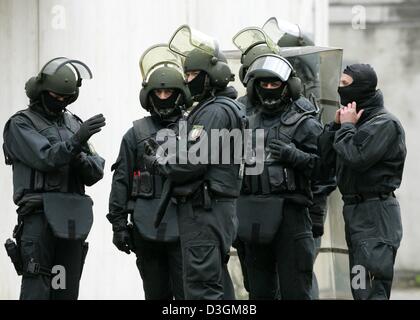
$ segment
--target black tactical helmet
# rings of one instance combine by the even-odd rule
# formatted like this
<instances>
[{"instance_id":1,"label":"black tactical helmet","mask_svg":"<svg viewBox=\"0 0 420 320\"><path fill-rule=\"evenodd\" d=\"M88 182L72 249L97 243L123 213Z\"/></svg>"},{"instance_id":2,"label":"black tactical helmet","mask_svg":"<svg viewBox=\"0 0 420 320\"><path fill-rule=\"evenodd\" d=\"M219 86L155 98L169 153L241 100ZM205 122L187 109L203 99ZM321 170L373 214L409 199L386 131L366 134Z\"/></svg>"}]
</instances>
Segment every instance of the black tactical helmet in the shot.
<instances>
[{"instance_id":1,"label":"black tactical helmet","mask_svg":"<svg viewBox=\"0 0 420 320\"><path fill-rule=\"evenodd\" d=\"M192 105L191 95L185 81L182 66L182 60L179 55L173 53L169 48L167 44L157 44L147 49L140 58L139 66L143 79L142 88L139 96L141 105L144 109L152 113L158 114L162 118L169 117L181 112L181 107L188 108ZM158 99L152 92L157 89L172 89L175 91L173 96L163 100Z\"/></svg>"},{"instance_id":2,"label":"black tactical helmet","mask_svg":"<svg viewBox=\"0 0 420 320\"><path fill-rule=\"evenodd\" d=\"M277 43L279 47L291 47L310 46L314 46L314 42L305 34L302 33L298 36L286 33L279 39Z\"/></svg>"},{"instance_id":3,"label":"black tactical helmet","mask_svg":"<svg viewBox=\"0 0 420 320\"><path fill-rule=\"evenodd\" d=\"M256 91L256 86L260 80L271 79L270 82L275 81L281 81L287 85L282 87L281 99L279 99L278 103L283 104L289 101L298 99L301 94L301 80L296 76L292 66L286 59L278 55L272 54L265 54L267 55L262 55L255 59L249 68L244 80L246 84L248 98L252 101L258 101L263 105L261 98Z\"/></svg>"},{"instance_id":4,"label":"black tactical helmet","mask_svg":"<svg viewBox=\"0 0 420 320\"><path fill-rule=\"evenodd\" d=\"M222 89L226 87L229 82L234 80L234 75L227 63L227 60L220 50L216 40L196 30L192 29L187 25L183 25L176 30L169 43L170 50L185 58L183 65L184 67L184 72L195 71L203 71L208 77L208 86L207 90L211 89Z\"/></svg>"},{"instance_id":5,"label":"black tactical helmet","mask_svg":"<svg viewBox=\"0 0 420 320\"><path fill-rule=\"evenodd\" d=\"M225 88L229 82L234 80L234 75L233 75L225 57L221 52L217 50L213 55L211 55L199 49L195 49L186 56L184 64L184 72L193 71L202 71L206 73L209 77L210 83L210 87L217 88Z\"/></svg>"},{"instance_id":6,"label":"black tactical helmet","mask_svg":"<svg viewBox=\"0 0 420 320\"><path fill-rule=\"evenodd\" d=\"M167 66L163 66L156 69L152 72L147 80L142 83L143 87L140 92L140 102L142 107L149 112L153 110L157 113L159 113L159 110L154 109L153 103L150 98L150 94L153 94L153 90L158 89L173 89L181 94L174 107L185 106L185 108L189 108L192 104L190 94L182 73L178 69L171 67Z\"/></svg>"},{"instance_id":7,"label":"black tactical helmet","mask_svg":"<svg viewBox=\"0 0 420 320\"><path fill-rule=\"evenodd\" d=\"M264 44L259 44L257 45L249 48L246 52L242 54L241 58L241 62L242 64L239 71L239 77L241 82L246 86L244 82L245 75L249 67L255 59L265 54L276 53L271 48Z\"/></svg>"},{"instance_id":8,"label":"black tactical helmet","mask_svg":"<svg viewBox=\"0 0 420 320\"><path fill-rule=\"evenodd\" d=\"M89 68L82 62L75 60L71 60L63 57L59 57L51 60L43 67L38 75L29 79L25 85L25 90L28 97L31 101L35 101L39 100L43 92L49 91L62 96L70 96L68 104L73 103L77 99L79 92L79 88L82 83L82 79L92 79L92 74Z\"/></svg>"},{"instance_id":9,"label":"black tactical helmet","mask_svg":"<svg viewBox=\"0 0 420 320\"><path fill-rule=\"evenodd\" d=\"M248 27L241 30L234 36L232 40L234 44L242 53L241 58L241 66L239 72L239 77L241 82L246 86L244 82L245 75L249 67L255 59L262 55L267 54L279 54L279 49L268 35L261 28L255 27Z\"/></svg>"},{"instance_id":10,"label":"black tactical helmet","mask_svg":"<svg viewBox=\"0 0 420 320\"><path fill-rule=\"evenodd\" d=\"M264 24L262 28L277 44L280 47L293 47L310 46L314 46L314 42L309 37L307 34L303 33L299 25L283 20L278 20L274 17L270 17Z\"/></svg>"}]
</instances>

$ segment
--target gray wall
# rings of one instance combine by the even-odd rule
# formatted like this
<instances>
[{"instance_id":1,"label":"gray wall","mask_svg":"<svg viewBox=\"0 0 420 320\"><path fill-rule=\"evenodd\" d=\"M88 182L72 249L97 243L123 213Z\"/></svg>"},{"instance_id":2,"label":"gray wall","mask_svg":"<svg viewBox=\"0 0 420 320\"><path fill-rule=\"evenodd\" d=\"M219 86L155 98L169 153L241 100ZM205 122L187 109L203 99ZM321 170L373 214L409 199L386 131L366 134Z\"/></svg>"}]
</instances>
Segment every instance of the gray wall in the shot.
<instances>
[{"instance_id":1,"label":"gray wall","mask_svg":"<svg viewBox=\"0 0 420 320\"><path fill-rule=\"evenodd\" d=\"M353 62L370 63L377 72L379 80L379 88L383 91L386 108L400 119L405 129L408 152L402 185L396 193L401 205L404 234L400 250L397 256L397 270L402 271L420 271L420 257L419 253L420 235L420 211L418 205L420 185L420 172L419 165L420 153L419 126L420 112L418 98L420 83L420 1L386 0L361 1L341 0L330 0L330 45L344 47L344 59ZM352 19L357 18L352 11L353 5L364 4L366 15L366 29L356 29L352 27Z\"/></svg>"}]
</instances>

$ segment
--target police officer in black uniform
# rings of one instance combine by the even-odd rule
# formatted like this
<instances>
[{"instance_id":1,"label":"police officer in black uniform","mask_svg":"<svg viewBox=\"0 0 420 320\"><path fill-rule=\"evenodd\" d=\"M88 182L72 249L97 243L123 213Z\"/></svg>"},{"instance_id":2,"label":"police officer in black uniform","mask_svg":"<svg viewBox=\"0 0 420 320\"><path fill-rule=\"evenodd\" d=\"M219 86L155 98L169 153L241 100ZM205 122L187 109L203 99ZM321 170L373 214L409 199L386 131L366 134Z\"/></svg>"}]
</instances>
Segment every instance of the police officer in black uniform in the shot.
<instances>
[{"instance_id":1,"label":"police officer in black uniform","mask_svg":"<svg viewBox=\"0 0 420 320\"><path fill-rule=\"evenodd\" d=\"M151 115L135 121L123 138L117 162L111 167L114 172L109 204L110 212L107 216L113 227L114 234L113 242L118 249L127 253L131 250L137 254L137 266L141 275L146 299L159 300L184 299L182 279L182 257L180 245L176 213L176 206L172 204L168 205L164 220L160 223L159 228L155 228L154 224L165 178L157 172L150 172L145 166L143 159L147 142L151 138L155 139L158 132L166 128L177 132L177 124L183 110L191 105L190 94L183 76L182 63L177 55L170 51L167 45L157 45L148 49L143 55L140 61L141 70L143 75L143 87L140 92L140 99L141 105L145 110L149 111ZM128 214L132 214L134 229L128 223Z\"/></svg>"},{"instance_id":2,"label":"police officer in black uniform","mask_svg":"<svg viewBox=\"0 0 420 320\"><path fill-rule=\"evenodd\" d=\"M257 176L245 176L242 194L238 201L239 239L245 243L245 260L251 299L311 299L312 274L315 251L311 220L308 209L312 204L311 184L317 164L317 137L322 131L322 127L317 118L315 108L306 98L302 97L300 79L295 76L293 68L287 60L275 54L263 54L256 58L249 68L244 80L247 85L247 99L257 106L257 112L249 118L250 129L264 129L264 135L266 150L263 173Z\"/></svg>"},{"instance_id":3,"label":"police officer in black uniform","mask_svg":"<svg viewBox=\"0 0 420 320\"><path fill-rule=\"evenodd\" d=\"M235 237L237 228L236 207L236 199L240 193L241 178L239 161L235 161L233 152L228 154L230 160L225 165L219 157L217 164L209 159L220 155L230 143L226 136L218 146L212 145L211 130L225 129L228 134L234 129L241 131L245 124L245 115L241 113L243 106L239 106L234 100L237 94L235 89L226 85L234 78L226 60L213 39L194 39L195 33L187 26L181 26L175 33L170 43L170 48L185 57L184 70L192 97L197 103L188 116L186 125L188 152L188 157L194 149L204 154L204 161L195 163L180 156L172 155L177 158L176 164L161 164L156 156L149 157L149 165L166 176L172 184L172 196L176 199L178 208L178 222L183 258L185 299L203 299L210 300L234 298L232 283L227 271L227 265L230 248Z\"/></svg>"},{"instance_id":4,"label":"police officer in black uniform","mask_svg":"<svg viewBox=\"0 0 420 320\"><path fill-rule=\"evenodd\" d=\"M246 88L245 76L251 64L259 57L268 54L280 54L280 47L291 47L315 45L307 36L302 34L297 36L279 31L282 36L278 40L276 45L273 44L271 39L261 28L252 27L241 30L233 39L233 42L242 50L241 61L241 66L239 70L239 78ZM326 175L310 182L313 196L312 204L309 209L312 222L312 229L315 240L317 251L321 244L321 237L324 233L324 226L326 215L326 204L328 195L335 189L336 185L335 179L331 176ZM318 73L313 71L314 68L319 67L319 58L316 54L305 57L290 57L286 59L294 66L298 66L298 70L294 69L301 80L302 84L302 95L316 103L316 99L319 95L313 97L313 93L319 93L319 80L318 86L314 85L314 78L319 77ZM234 246L237 250L244 278L244 287L249 291L247 272L245 262L245 250L243 242L239 238L234 241ZM237 99L246 106L246 112L249 117L256 113L260 104L250 100L247 94ZM314 274L313 281L313 298L318 299L318 287L316 278ZM313 106L313 114L320 118L319 109L311 103L307 103L307 106ZM263 29L270 23L275 23L275 27L279 29L276 18L270 18L263 27ZM254 44L248 41L244 41L245 37L250 38L253 34ZM248 45L247 49L241 47L241 41ZM315 63L311 63L307 66L307 62L314 62L315 59ZM273 26L268 28L272 30Z\"/></svg>"},{"instance_id":5,"label":"police officer in black uniform","mask_svg":"<svg viewBox=\"0 0 420 320\"><path fill-rule=\"evenodd\" d=\"M335 121L326 126L320 138L320 151L323 161L336 174L339 189L342 194L344 203L343 214L344 214L346 239L349 250L351 286L354 299L390 299L395 258L402 236L402 229L399 204L394 194L401 182L406 154L405 137L404 130L399 120L385 109L382 92L377 89L377 75L373 68L366 64L354 64L347 67L342 75L338 91L343 107L337 111Z\"/></svg>"},{"instance_id":6,"label":"police officer in black uniform","mask_svg":"<svg viewBox=\"0 0 420 320\"><path fill-rule=\"evenodd\" d=\"M105 118L100 114L83 122L65 109L68 105L76 101L83 78L92 78L91 72L88 67L80 61L63 58L56 58L47 63L36 77L29 79L25 87L30 103L28 108L18 112L9 119L4 130L4 151L7 164L13 165L14 201L18 208L18 223L14 233L17 243L17 255L8 250L9 255L15 257L15 268L23 274L20 299L77 299L81 274L88 247L85 241L92 224L92 201L85 193L85 185L91 186L103 177L104 160L91 149L87 142L92 135L98 133L105 124ZM9 239L7 248L13 249L13 243ZM60 277L61 281L54 281L54 276Z\"/></svg>"}]
</instances>

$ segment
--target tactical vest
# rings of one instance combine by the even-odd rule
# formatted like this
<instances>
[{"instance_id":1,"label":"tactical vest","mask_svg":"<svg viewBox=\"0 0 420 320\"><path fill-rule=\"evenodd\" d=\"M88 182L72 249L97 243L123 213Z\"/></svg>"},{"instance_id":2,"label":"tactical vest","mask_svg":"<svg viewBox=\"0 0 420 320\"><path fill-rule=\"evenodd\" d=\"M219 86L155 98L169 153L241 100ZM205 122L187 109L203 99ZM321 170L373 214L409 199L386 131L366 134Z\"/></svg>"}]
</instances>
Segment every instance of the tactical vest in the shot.
<instances>
[{"instance_id":1,"label":"tactical vest","mask_svg":"<svg viewBox=\"0 0 420 320\"><path fill-rule=\"evenodd\" d=\"M4 143L3 147L6 160L6 164L13 165L13 176L15 191L19 190L19 194L13 195L16 203L22 196L27 193L59 192L66 193L72 193L85 194L84 184L75 177L71 175L69 165L63 166L54 171L48 172L42 172L30 167L23 163L14 159L8 152ZM18 116L24 117L30 121L37 132L47 138L52 145L56 143L68 140L80 127L81 120L76 116L66 112L63 115L64 123L60 126L28 108L24 110L20 111L13 115L6 125L7 126L12 118Z\"/></svg>"},{"instance_id":2,"label":"tactical vest","mask_svg":"<svg viewBox=\"0 0 420 320\"><path fill-rule=\"evenodd\" d=\"M136 161L132 175L133 176L131 197L134 199L139 197L146 199L157 199L161 197L163 183L165 178L159 175L151 173L147 170L144 164L143 156L145 152L145 142L150 138L155 138L157 131L166 128L149 116L135 121L133 122L133 126L136 139L137 150L136 157Z\"/></svg>"},{"instance_id":3,"label":"tactical vest","mask_svg":"<svg viewBox=\"0 0 420 320\"><path fill-rule=\"evenodd\" d=\"M158 131L166 128L160 123L149 116L132 122L136 139L137 150L136 157L136 164L134 164L134 172L132 173L132 189L130 201L134 203L133 212L133 222L141 236L145 239L150 241L167 242L173 242L178 240L179 236L177 220L176 205L171 203L167 206L165 216L157 229L154 225L162 195L163 185L165 181L165 177L148 171L145 167L143 157L145 150L145 142L150 138L155 138Z\"/></svg>"},{"instance_id":4,"label":"tactical vest","mask_svg":"<svg viewBox=\"0 0 420 320\"><path fill-rule=\"evenodd\" d=\"M242 188L242 193L247 195L252 194L259 195L263 195L287 193L301 193L310 195L310 182L298 172L292 168L283 166L277 161L265 158L263 173L259 175L245 176ZM296 131L302 123L308 119L316 116L316 111L311 103L306 98L299 98L280 116L279 121L270 127L264 126L261 112L257 113L250 117L249 122L250 126L253 130L260 129L264 129L264 145L267 147L272 139L278 139L288 144L293 143ZM252 138L255 139L255 133Z\"/></svg>"},{"instance_id":5,"label":"tactical vest","mask_svg":"<svg viewBox=\"0 0 420 320\"><path fill-rule=\"evenodd\" d=\"M231 197L238 197L240 193L245 163L244 150L242 150L242 158L239 164L229 165L229 168L222 165L209 165L204 177L203 180L209 183L210 190L222 196ZM248 128L248 120L245 114L245 107L236 101L227 97L221 96L216 96L206 101L200 106L199 106L189 115L188 120L190 124L194 124L195 119L204 108L211 104L216 104L220 105L229 117L230 125L230 129L240 129L242 133L242 138L245 137L244 131ZM234 182L228 186L229 182L234 181ZM223 184L217 181L223 181Z\"/></svg>"}]
</instances>

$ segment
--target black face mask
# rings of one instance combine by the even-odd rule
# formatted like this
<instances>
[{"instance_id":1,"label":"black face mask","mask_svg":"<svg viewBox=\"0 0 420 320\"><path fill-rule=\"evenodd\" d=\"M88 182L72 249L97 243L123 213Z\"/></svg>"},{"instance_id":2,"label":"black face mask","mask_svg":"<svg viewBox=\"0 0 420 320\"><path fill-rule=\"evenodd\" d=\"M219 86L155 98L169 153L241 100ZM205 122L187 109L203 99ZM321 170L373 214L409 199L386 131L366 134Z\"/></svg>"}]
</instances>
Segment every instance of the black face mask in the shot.
<instances>
[{"instance_id":1,"label":"black face mask","mask_svg":"<svg viewBox=\"0 0 420 320\"><path fill-rule=\"evenodd\" d=\"M154 109L154 110L162 119L171 117L172 116L180 114L180 110L179 105L180 105L181 95L178 91L174 91L170 97L166 99L161 99L152 92L150 95L152 105Z\"/></svg>"},{"instance_id":2,"label":"black face mask","mask_svg":"<svg viewBox=\"0 0 420 320\"><path fill-rule=\"evenodd\" d=\"M369 65L365 64L354 64L350 66L347 66L343 73L350 75L353 79L353 81L350 85L343 87L338 87L338 92L340 96L340 101L341 105L346 106L354 101L355 101L358 107L363 106L365 102L366 102L375 96L377 83L377 77L376 73L373 68Z\"/></svg>"},{"instance_id":3,"label":"black face mask","mask_svg":"<svg viewBox=\"0 0 420 320\"><path fill-rule=\"evenodd\" d=\"M188 87L190 91L192 98L197 101L201 95L202 96L204 94L207 76L206 72L200 71L200 73L191 81L187 84Z\"/></svg>"},{"instance_id":4,"label":"black face mask","mask_svg":"<svg viewBox=\"0 0 420 320\"><path fill-rule=\"evenodd\" d=\"M268 89L261 87L260 83L258 82L255 87L257 95L260 101L261 105L264 109L273 110L278 110L282 108L286 101L287 91L287 86L284 82L281 87L276 89ZM263 82L273 82L268 80L266 81ZM277 79L274 81L278 81Z\"/></svg>"},{"instance_id":5,"label":"black face mask","mask_svg":"<svg viewBox=\"0 0 420 320\"><path fill-rule=\"evenodd\" d=\"M69 98L64 99L64 101L60 101L58 100L52 96L47 92L43 92L41 96L41 101L44 107L49 111L55 113L59 113L64 110L67 106L68 104Z\"/></svg>"}]
</instances>

